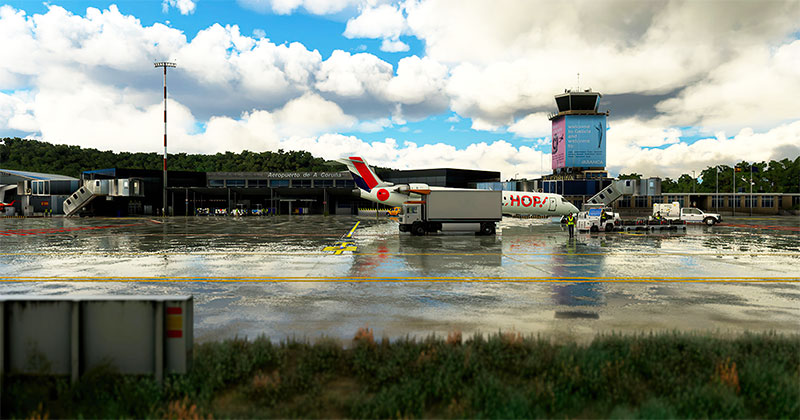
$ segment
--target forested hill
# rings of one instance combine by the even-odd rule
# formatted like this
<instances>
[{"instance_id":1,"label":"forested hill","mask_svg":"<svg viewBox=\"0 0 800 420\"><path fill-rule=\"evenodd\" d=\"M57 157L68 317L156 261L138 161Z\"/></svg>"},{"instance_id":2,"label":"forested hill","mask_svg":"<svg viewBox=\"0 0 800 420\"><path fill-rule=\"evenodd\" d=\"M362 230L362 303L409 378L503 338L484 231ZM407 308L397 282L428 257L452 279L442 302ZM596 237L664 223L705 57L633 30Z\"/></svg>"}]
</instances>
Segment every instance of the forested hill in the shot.
<instances>
[{"instance_id":1,"label":"forested hill","mask_svg":"<svg viewBox=\"0 0 800 420\"><path fill-rule=\"evenodd\" d=\"M0 168L66 175L79 178L81 172L88 170L112 168L146 169L157 170L162 169L162 155L157 153L137 153L102 151L74 146L50 144L46 142L16 138L3 138L0 142ZM169 170L180 170L210 172L218 171L245 172L270 171L278 172L295 171L338 171L347 170L344 165L312 156L309 152L301 151L279 152L265 152L257 153L246 151L239 153L228 152L211 155L178 153L168 155L168 166Z\"/></svg>"}]
</instances>

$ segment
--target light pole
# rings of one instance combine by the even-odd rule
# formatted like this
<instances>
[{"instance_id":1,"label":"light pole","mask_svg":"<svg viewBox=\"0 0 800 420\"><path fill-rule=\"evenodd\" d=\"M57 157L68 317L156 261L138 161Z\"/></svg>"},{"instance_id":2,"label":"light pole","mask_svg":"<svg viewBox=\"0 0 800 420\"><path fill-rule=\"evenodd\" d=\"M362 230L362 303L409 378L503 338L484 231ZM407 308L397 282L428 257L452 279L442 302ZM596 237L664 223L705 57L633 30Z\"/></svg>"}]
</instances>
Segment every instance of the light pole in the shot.
<instances>
[{"instance_id":1,"label":"light pole","mask_svg":"<svg viewBox=\"0 0 800 420\"><path fill-rule=\"evenodd\" d=\"M716 168L716 183L715 204L715 211L718 211L719 205L719 178L718 180L719 174L719 165L717 165Z\"/></svg>"},{"instance_id":2,"label":"light pole","mask_svg":"<svg viewBox=\"0 0 800 420\"><path fill-rule=\"evenodd\" d=\"M696 181L695 172L693 169L692 174L693 181L692 190L693 195L695 192L695 187Z\"/></svg>"},{"instance_id":3,"label":"light pole","mask_svg":"<svg viewBox=\"0 0 800 420\"><path fill-rule=\"evenodd\" d=\"M735 176L736 170L736 166L735 163L732 169L732 196L733 200L732 205L732 216L735 216L736 199L735 188L735 182L736 174Z\"/></svg>"},{"instance_id":4,"label":"light pole","mask_svg":"<svg viewBox=\"0 0 800 420\"><path fill-rule=\"evenodd\" d=\"M750 164L750 195L749 199L750 203L750 216L752 216L752 211L754 203L753 202L753 178L752 180L753 174L753 164Z\"/></svg>"},{"instance_id":5,"label":"light pole","mask_svg":"<svg viewBox=\"0 0 800 420\"><path fill-rule=\"evenodd\" d=\"M165 217L167 213L167 141L167 88L166 84L167 78L167 67L176 67L176 63L172 62L164 61L162 62L154 62L154 68L163 68L163 78L164 86L163 84L164 100L164 143L163 166L163 192L162 213L162 217Z\"/></svg>"}]
</instances>

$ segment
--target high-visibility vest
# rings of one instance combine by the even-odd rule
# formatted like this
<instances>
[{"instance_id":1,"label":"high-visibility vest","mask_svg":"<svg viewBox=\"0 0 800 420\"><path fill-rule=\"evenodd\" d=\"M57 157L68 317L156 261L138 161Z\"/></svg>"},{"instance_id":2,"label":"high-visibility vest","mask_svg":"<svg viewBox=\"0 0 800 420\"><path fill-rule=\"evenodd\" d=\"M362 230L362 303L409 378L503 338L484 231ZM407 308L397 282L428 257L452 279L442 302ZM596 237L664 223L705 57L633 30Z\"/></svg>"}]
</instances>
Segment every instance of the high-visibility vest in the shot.
<instances>
[{"instance_id":1,"label":"high-visibility vest","mask_svg":"<svg viewBox=\"0 0 800 420\"><path fill-rule=\"evenodd\" d=\"M567 219L567 225L575 225L575 221L574 217L570 216L568 216Z\"/></svg>"}]
</instances>

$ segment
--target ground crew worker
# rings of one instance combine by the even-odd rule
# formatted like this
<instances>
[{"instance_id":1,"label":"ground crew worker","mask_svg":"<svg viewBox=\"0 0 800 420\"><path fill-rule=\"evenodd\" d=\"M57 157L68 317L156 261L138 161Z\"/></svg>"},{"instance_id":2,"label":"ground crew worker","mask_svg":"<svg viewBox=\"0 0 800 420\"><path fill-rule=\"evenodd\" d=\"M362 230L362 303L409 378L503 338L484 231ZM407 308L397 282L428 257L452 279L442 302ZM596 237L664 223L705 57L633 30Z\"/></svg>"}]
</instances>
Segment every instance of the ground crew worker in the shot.
<instances>
[{"instance_id":1,"label":"ground crew worker","mask_svg":"<svg viewBox=\"0 0 800 420\"><path fill-rule=\"evenodd\" d=\"M570 213L567 217L567 224L569 231L569 236L570 238L574 237L575 222L575 218L573 213Z\"/></svg>"}]
</instances>

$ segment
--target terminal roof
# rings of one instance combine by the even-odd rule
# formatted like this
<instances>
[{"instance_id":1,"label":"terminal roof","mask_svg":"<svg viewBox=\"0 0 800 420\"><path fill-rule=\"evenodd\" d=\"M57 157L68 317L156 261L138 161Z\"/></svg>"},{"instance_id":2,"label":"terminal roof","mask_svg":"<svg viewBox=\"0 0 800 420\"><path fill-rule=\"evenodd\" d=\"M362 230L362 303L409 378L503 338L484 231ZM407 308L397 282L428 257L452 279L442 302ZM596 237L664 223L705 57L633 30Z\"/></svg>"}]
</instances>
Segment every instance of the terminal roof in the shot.
<instances>
[{"instance_id":1,"label":"terminal roof","mask_svg":"<svg viewBox=\"0 0 800 420\"><path fill-rule=\"evenodd\" d=\"M49 181L57 180L76 181L79 179L57 174L50 174L16 170L8 169L0 169L0 184L10 184L27 180L51 180Z\"/></svg>"}]
</instances>

